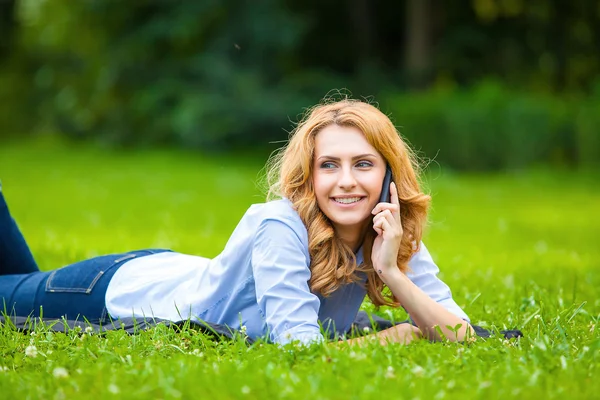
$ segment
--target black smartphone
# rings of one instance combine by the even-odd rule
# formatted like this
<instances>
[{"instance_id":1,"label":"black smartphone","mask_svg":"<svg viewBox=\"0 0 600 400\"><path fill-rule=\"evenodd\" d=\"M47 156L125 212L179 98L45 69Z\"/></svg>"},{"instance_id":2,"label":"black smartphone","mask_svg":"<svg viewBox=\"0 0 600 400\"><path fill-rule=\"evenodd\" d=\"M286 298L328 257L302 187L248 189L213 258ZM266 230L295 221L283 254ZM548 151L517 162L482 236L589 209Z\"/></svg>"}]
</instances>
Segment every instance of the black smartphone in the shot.
<instances>
[{"instance_id":1,"label":"black smartphone","mask_svg":"<svg viewBox=\"0 0 600 400\"><path fill-rule=\"evenodd\" d=\"M385 202L389 203L391 201L390 194L390 185L392 181L392 173L391 168L387 165L386 172L383 182L382 189L380 197L379 202Z\"/></svg>"}]
</instances>

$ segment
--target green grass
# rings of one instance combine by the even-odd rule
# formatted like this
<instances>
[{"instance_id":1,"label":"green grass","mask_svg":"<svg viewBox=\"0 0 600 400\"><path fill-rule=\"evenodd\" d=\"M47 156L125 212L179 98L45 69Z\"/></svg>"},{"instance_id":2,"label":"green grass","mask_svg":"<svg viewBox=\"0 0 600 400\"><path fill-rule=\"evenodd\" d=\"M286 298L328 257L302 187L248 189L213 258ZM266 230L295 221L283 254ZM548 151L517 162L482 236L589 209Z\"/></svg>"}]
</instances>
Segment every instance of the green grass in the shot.
<instances>
[{"instance_id":1,"label":"green grass","mask_svg":"<svg viewBox=\"0 0 600 400\"><path fill-rule=\"evenodd\" d=\"M77 333L61 334L42 331L30 336L0 327L0 398L160 398L314 398L318 399L385 398L594 398L600 390L600 341L598 321L600 317L600 174L541 170L501 175L454 175L439 169L428 176L427 183L434 200L430 224L425 240L454 296L476 323L489 327L522 329L526 337L515 343L494 338L469 345L420 342L407 345L353 347L324 345L301 349L261 344L249 347L240 342L215 342L191 330L178 333L163 326L132 336L117 331L100 336ZM82 146L51 144L5 144L0 144L0 174L7 199L42 269L52 269L93 255L152 247L169 247L181 252L209 256L218 254L247 206L264 199L255 182L264 160L250 157L220 157L181 152L155 151L114 153ZM26 356L27 346L36 346L37 357ZM399 318L404 314L396 309L392 313Z\"/></svg>"}]
</instances>

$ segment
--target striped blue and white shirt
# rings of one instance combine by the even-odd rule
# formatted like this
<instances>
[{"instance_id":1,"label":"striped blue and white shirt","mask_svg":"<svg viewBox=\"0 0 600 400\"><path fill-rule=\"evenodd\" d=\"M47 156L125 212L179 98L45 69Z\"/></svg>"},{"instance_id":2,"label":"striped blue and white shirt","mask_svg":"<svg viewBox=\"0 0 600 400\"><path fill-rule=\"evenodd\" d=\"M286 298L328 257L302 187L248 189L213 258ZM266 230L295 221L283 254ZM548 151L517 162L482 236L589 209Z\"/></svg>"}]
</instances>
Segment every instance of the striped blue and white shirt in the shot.
<instances>
[{"instance_id":1,"label":"striped blue and white shirt","mask_svg":"<svg viewBox=\"0 0 600 400\"><path fill-rule=\"evenodd\" d=\"M212 259L172 252L168 252L145 256L127 262L116 272L109 285L106 295L107 310L114 318L135 317L153 317L176 321L189 319L227 325L236 330L244 329L250 338L266 338L272 342L284 344L296 340L306 343L323 340L319 323L327 321L334 329L332 333L344 334L348 331L366 295L366 290L360 282L345 285L326 298L311 292L308 283L311 276L307 229L288 200L283 199L251 206L236 227L221 254ZM468 317L452 298L450 288L437 277L439 271L425 246L421 244L420 251L413 256L409 263L411 271L408 275L412 281L434 300L459 317L468 321ZM362 263L362 252L357 253L357 262Z\"/></svg>"}]
</instances>

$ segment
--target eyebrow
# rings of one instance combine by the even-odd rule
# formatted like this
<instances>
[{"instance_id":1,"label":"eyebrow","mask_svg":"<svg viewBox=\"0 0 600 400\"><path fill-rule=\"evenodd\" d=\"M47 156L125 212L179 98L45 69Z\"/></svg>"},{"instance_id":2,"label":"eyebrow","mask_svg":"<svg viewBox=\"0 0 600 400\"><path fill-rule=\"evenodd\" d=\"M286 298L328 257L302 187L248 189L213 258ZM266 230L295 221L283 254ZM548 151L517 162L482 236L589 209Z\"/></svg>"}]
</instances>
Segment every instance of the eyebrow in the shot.
<instances>
[{"instance_id":1,"label":"eyebrow","mask_svg":"<svg viewBox=\"0 0 600 400\"><path fill-rule=\"evenodd\" d=\"M353 160L370 157L375 157L377 156L371 153L366 153L358 155L352 157L352 161ZM317 158L317 161L323 159L327 159L335 161L339 161L342 159L334 156L324 155Z\"/></svg>"}]
</instances>

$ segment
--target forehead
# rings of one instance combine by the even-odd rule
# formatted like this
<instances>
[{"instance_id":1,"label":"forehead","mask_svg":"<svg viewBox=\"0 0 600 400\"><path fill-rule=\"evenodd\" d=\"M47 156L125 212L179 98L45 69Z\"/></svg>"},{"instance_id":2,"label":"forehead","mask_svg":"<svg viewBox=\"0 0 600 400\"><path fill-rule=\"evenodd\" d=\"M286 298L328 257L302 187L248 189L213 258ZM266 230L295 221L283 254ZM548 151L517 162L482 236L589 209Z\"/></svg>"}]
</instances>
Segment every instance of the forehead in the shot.
<instances>
[{"instance_id":1,"label":"forehead","mask_svg":"<svg viewBox=\"0 0 600 400\"><path fill-rule=\"evenodd\" d=\"M315 141L315 157L319 157L325 155L342 158L346 156L352 157L353 155L371 153L375 155L379 155L379 153L366 139L364 135L358 128L351 126L342 126L333 124L324 128L316 134Z\"/></svg>"}]
</instances>

